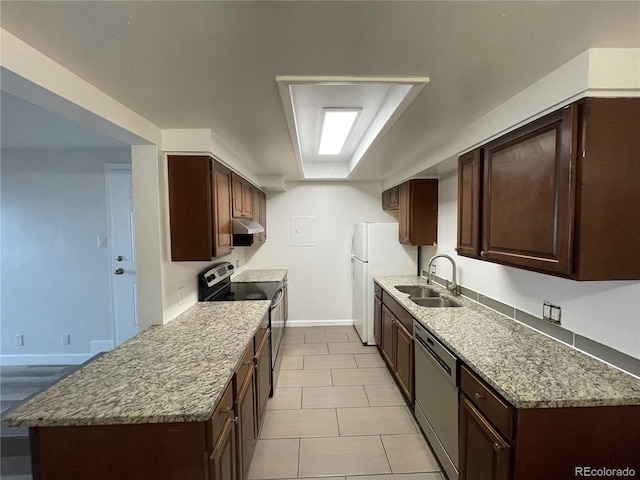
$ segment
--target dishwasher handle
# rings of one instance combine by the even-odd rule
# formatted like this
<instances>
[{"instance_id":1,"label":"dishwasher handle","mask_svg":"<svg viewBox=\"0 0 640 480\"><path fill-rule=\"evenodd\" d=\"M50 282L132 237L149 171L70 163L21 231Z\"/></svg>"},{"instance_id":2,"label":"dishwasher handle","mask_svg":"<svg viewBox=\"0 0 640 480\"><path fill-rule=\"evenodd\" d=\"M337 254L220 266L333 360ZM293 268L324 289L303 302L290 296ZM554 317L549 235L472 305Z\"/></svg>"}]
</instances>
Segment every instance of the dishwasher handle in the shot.
<instances>
[{"instance_id":1,"label":"dishwasher handle","mask_svg":"<svg viewBox=\"0 0 640 480\"><path fill-rule=\"evenodd\" d=\"M443 345L436 337L431 335L423 326L414 320L414 339L416 352L419 350L437 366L438 366L442 373L453 385L458 385L458 358Z\"/></svg>"}]
</instances>

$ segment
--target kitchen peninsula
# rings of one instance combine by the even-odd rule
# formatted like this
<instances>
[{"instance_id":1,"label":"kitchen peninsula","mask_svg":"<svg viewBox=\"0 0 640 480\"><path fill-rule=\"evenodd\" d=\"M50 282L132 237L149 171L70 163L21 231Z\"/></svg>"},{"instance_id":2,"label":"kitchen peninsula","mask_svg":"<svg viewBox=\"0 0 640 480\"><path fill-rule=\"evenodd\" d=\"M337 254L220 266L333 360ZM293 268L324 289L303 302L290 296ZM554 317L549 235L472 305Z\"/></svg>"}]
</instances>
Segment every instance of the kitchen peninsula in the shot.
<instances>
[{"instance_id":1,"label":"kitchen peninsula","mask_svg":"<svg viewBox=\"0 0 640 480\"><path fill-rule=\"evenodd\" d=\"M228 414L225 409L217 415L216 405L226 399L235 372L239 369L249 346L253 357L254 337L269 311L270 301L198 303L167 325L151 327L114 350L97 359L14 410L4 420L11 426L30 426L34 479L158 479L215 478L210 460L216 441L214 437L217 423Z\"/></svg>"}]
</instances>

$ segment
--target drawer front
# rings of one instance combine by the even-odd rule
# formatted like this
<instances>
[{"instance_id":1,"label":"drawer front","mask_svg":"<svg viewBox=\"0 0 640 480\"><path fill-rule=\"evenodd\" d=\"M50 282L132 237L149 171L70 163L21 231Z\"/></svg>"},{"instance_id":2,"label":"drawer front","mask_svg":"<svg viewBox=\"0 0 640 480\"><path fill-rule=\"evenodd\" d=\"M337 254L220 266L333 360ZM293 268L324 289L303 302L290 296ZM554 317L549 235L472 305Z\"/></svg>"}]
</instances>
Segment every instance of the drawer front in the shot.
<instances>
[{"instance_id":1,"label":"drawer front","mask_svg":"<svg viewBox=\"0 0 640 480\"><path fill-rule=\"evenodd\" d=\"M211 452L215 444L223 429L225 422L229 416L235 417L235 413L232 411L233 407L233 391L231 383L229 383L220 400L211 418L207 423L206 434L206 447L208 452Z\"/></svg>"},{"instance_id":2,"label":"drawer front","mask_svg":"<svg viewBox=\"0 0 640 480\"><path fill-rule=\"evenodd\" d=\"M249 372L249 370L253 368L254 364L253 360L254 356L254 341L252 340L247 347L244 354L242 359L236 370L234 379L235 389L235 396L237 397L240 388L246 377Z\"/></svg>"},{"instance_id":3,"label":"drawer front","mask_svg":"<svg viewBox=\"0 0 640 480\"><path fill-rule=\"evenodd\" d=\"M374 295L380 299L382 298L382 288L378 284L374 282Z\"/></svg>"},{"instance_id":4,"label":"drawer front","mask_svg":"<svg viewBox=\"0 0 640 480\"><path fill-rule=\"evenodd\" d=\"M413 335L413 317L394 299L386 292L384 290L382 293L382 300L384 305L394 314L397 319L405 328L410 335Z\"/></svg>"},{"instance_id":5,"label":"drawer front","mask_svg":"<svg viewBox=\"0 0 640 480\"><path fill-rule=\"evenodd\" d=\"M460 386L462 391L481 412L485 417L489 419L498 430L508 439L512 439L513 411L512 407L487 385L464 365L461 368Z\"/></svg>"}]
</instances>

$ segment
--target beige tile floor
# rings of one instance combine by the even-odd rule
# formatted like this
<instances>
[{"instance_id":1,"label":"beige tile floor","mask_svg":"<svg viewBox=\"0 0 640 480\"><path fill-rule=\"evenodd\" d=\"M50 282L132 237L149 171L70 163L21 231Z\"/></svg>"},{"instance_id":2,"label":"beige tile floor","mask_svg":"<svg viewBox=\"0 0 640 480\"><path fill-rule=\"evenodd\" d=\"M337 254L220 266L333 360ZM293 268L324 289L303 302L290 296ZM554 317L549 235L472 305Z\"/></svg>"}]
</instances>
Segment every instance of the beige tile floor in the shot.
<instances>
[{"instance_id":1,"label":"beige tile floor","mask_svg":"<svg viewBox=\"0 0 640 480\"><path fill-rule=\"evenodd\" d=\"M258 480L331 477L336 480L446 480L440 468L376 348L363 346L353 327L301 327L286 329L280 353L283 357L281 372L273 398L269 399L263 425L249 473L249 480Z\"/></svg>"}]
</instances>

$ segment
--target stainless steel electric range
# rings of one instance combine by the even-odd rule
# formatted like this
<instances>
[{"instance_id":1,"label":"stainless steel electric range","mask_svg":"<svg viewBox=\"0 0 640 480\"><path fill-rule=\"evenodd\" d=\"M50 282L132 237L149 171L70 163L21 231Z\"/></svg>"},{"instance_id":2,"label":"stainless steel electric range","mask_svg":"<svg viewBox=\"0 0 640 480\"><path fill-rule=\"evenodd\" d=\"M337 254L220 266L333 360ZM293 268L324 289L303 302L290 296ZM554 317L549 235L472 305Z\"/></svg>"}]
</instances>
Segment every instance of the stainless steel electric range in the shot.
<instances>
[{"instance_id":1,"label":"stainless steel electric range","mask_svg":"<svg viewBox=\"0 0 640 480\"><path fill-rule=\"evenodd\" d=\"M271 332L271 349L272 393L277 381L280 364L278 354L282 338L284 326L284 312L282 303L284 295L282 282L248 282L236 283L231 281L231 276L235 270L233 265L228 262L220 262L210 266L198 274L199 296L199 301L237 301L270 300L271 304L269 317Z\"/></svg>"}]
</instances>

